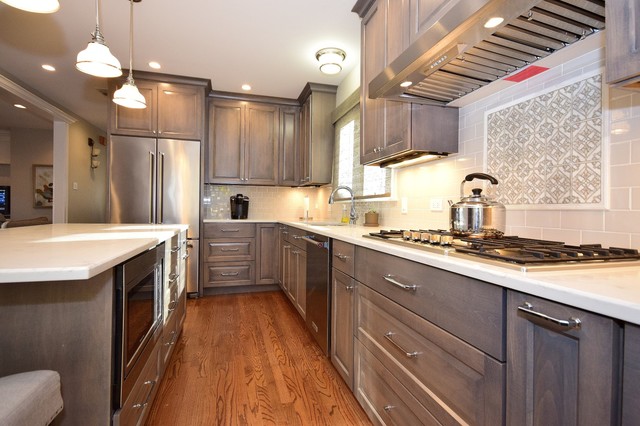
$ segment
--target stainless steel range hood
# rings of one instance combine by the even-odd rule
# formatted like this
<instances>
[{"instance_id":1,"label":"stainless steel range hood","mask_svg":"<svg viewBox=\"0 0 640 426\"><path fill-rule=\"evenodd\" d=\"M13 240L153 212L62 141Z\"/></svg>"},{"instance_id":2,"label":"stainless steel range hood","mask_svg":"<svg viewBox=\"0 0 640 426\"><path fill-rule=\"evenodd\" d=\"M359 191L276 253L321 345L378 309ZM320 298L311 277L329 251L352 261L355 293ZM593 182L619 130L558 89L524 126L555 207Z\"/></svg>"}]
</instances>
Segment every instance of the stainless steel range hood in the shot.
<instances>
[{"instance_id":1,"label":"stainless steel range hood","mask_svg":"<svg viewBox=\"0 0 640 426\"><path fill-rule=\"evenodd\" d=\"M457 2L380 74L369 83L370 98L383 98L428 104L445 105L473 91L532 63L605 27L605 15L604 0L462 0ZM503 23L493 28L485 28L484 24L491 18L498 16L504 18Z\"/></svg>"}]
</instances>

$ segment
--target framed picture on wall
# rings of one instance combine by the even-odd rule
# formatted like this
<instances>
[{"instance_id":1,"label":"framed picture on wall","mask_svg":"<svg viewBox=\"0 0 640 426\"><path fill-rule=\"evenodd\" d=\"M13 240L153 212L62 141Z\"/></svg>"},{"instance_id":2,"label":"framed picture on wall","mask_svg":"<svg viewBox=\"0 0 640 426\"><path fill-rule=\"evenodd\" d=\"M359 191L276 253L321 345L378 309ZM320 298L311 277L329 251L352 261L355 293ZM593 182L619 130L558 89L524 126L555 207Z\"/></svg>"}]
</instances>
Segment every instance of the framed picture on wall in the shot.
<instances>
[{"instance_id":1,"label":"framed picture on wall","mask_svg":"<svg viewBox=\"0 0 640 426\"><path fill-rule=\"evenodd\" d=\"M34 208L51 208L53 204L53 165L33 165L33 184L34 204Z\"/></svg>"}]
</instances>

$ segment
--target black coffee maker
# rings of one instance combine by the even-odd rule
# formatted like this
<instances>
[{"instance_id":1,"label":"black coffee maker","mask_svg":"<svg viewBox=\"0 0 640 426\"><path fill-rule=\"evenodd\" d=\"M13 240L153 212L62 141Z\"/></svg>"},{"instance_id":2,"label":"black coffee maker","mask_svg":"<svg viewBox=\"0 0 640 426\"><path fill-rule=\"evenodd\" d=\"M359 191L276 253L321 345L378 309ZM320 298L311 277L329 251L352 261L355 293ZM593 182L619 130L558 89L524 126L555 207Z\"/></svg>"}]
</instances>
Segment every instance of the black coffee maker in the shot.
<instances>
[{"instance_id":1,"label":"black coffee maker","mask_svg":"<svg viewBox=\"0 0 640 426\"><path fill-rule=\"evenodd\" d=\"M249 197L238 194L230 197L230 203L231 219L247 219L248 215L249 205Z\"/></svg>"}]
</instances>

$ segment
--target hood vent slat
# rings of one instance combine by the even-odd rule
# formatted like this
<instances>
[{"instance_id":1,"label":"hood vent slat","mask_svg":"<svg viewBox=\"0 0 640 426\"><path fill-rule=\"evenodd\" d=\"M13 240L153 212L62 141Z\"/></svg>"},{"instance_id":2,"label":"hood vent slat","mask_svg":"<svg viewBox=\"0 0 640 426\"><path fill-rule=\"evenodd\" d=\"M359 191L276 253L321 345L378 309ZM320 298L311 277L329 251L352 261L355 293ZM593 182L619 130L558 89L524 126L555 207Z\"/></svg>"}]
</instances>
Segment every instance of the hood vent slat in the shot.
<instances>
[{"instance_id":1,"label":"hood vent slat","mask_svg":"<svg viewBox=\"0 0 640 426\"><path fill-rule=\"evenodd\" d=\"M537 2L522 0L490 0L485 7L489 10L509 9L511 20L493 30L480 29L484 23L483 8L459 26L463 31L453 31L444 37L438 45L461 46L457 53L438 51L434 49L424 51L412 60L407 56L417 54L416 49L408 49L369 84L370 93L379 97L420 103L445 105L477 89L506 76L536 61L605 27L604 0L541 0ZM433 63L417 63L425 58L437 58L447 56L446 60L435 67ZM413 71L402 73L396 63L408 64ZM404 80L414 81L413 85L407 88L399 87ZM419 38L412 47L421 45Z\"/></svg>"}]
</instances>

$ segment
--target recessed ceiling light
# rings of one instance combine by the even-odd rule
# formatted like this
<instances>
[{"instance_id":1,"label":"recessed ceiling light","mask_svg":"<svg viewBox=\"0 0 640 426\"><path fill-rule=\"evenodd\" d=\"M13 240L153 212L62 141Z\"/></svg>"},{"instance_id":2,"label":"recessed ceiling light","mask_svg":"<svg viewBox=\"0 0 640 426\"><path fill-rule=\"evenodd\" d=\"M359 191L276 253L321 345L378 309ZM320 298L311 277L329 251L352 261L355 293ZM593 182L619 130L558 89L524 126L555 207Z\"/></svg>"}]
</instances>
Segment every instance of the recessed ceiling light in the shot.
<instances>
[{"instance_id":1,"label":"recessed ceiling light","mask_svg":"<svg viewBox=\"0 0 640 426\"><path fill-rule=\"evenodd\" d=\"M485 28L494 28L501 24L504 20L504 18L500 17L493 17L489 19L488 19L484 25Z\"/></svg>"},{"instance_id":2,"label":"recessed ceiling light","mask_svg":"<svg viewBox=\"0 0 640 426\"><path fill-rule=\"evenodd\" d=\"M154 61L152 61L148 63L149 67L153 68L154 69L160 69L161 67L161 66L158 62Z\"/></svg>"},{"instance_id":3,"label":"recessed ceiling light","mask_svg":"<svg viewBox=\"0 0 640 426\"><path fill-rule=\"evenodd\" d=\"M413 83L410 81L405 81L400 84L400 87L408 87L412 85Z\"/></svg>"},{"instance_id":4,"label":"recessed ceiling light","mask_svg":"<svg viewBox=\"0 0 640 426\"><path fill-rule=\"evenodd\" d=\"M54 71L57 69L53 66L48 64L43 64L42 67L45 70L50 71Z\"/></svg>"},{"instance_id":5,"label":"recessed ceiling light","mask_svg":"<svg viewBox=\"0 0 640 426\"><path fill-rule=\"evenodd\" d=\"M26 109L26 107L24 105L20 104L14 104L14 107L21 109Z\"/></svg>"},{"instance_id":6,"label":"recessed ceiling light","mask_svg":"<svg viewBox=\"0 0 640 426\"><path fill-rule=\"evenodd\" d=\"M249 91L253 88L248 84L244 84L241 86L242 90Z\"/></svg>"}]
</instances>

